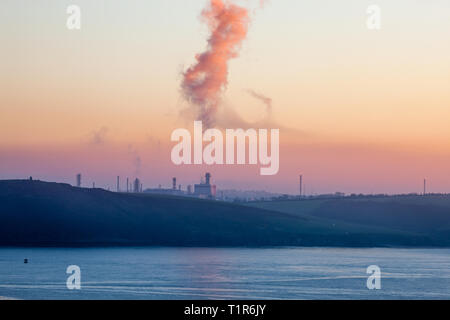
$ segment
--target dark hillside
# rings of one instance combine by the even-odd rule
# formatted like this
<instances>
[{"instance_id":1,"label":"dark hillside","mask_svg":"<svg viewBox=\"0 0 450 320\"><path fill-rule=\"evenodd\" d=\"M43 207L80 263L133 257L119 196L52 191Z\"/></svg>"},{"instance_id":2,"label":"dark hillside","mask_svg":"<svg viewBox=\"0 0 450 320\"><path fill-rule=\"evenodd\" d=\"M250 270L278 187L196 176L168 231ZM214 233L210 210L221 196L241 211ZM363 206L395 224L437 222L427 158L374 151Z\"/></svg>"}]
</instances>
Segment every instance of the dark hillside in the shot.
<instances>
[{"instance_id":1,"label":"dark hillside","mask_svg":"<svg viewBox=\"0 0 450 320\"><path fill-rule=\"evenodd\" d=\"M319 199L292 201L257 202L249 204L254 207L287 213L310 219L316 219L324 221L334 221L340 223L347 223L360 226L371 226L424 234L440 240L448 244L450 240L450 195L429 195L423 196L417 195L405 196L340 198L334 199Z\"/></svg>"},{"instance_id":2,"label":"dark hillside","mask_svg":"<svg viewBox=\"0 0 450 320\"><path fill-rule=\"evenodd\" d=\"M74 188L69 185L36 181L9 180L0 182L0 245L64 246L101 245L153 245L176 246L362 246L424 246L443 245L431 236L405 232L392 231L386 228L377 228L362 226L356 228L350 224L325 223L314 218L234 204L189 198L139 194L122 194L109 192L99 189Z\"/></svg>"}]
</instances>

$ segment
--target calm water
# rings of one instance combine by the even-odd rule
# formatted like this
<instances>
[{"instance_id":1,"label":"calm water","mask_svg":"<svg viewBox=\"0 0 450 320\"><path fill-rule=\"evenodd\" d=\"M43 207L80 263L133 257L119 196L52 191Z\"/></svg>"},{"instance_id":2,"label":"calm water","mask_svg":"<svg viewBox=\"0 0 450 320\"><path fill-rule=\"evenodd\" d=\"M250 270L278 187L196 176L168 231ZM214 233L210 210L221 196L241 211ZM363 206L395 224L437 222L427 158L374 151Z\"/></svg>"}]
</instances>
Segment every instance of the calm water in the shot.
<instances>
[{"instance_id":1,"label":"calm water","mask_svg":"<svg viewBox=\"0 0 450 320\"><path fill-rule=\"evenodd\" d=\"M0 296L24 299L450 299L450 249L355 249L313 248L245 249L128 248L62 249L34 249L0 248ZM369 265L378 265L382 270L381 290L368 290L366 286L367 277L366 270ZM81 290L68 290L66 286L66 268L70 265L78 265L81 269ZM30 259L28 264L23 263L24 258Z\"/></svg>"}]
</instances>

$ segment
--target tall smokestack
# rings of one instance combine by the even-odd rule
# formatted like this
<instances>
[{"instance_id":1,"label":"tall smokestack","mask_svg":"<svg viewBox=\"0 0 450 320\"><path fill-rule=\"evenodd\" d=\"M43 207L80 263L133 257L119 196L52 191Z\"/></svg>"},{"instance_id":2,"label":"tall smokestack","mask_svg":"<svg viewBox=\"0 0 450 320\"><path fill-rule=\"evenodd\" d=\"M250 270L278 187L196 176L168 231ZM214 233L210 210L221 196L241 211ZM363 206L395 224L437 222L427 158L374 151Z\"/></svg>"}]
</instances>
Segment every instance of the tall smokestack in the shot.
<instances>
[{"instance_id":1,"label":"tall smokestack","mask_svg":"<svg viewBox=\"0 0 450 320\"><path fill-rule=\"evenodd\" d=\"M134 181L134 185L133 192L135 193L139 193L141 188L141 184L139 179L137 177Z\"/></svg>"},{"instance_id":2,"label":"tall smokestack","mask_svg":"<svg viewBox=\"0 0 450 320\"><path fill-rule=\"evenodd\" d=\"M77 187L81 187L81 174L77 174L76 179L76 185Z\"/></svg>"},{"instance_id":3,"label":"tall smokestack","mask_svg":"<svg viewBox=\"0 0 450 320\"><path fill-rule=\"evenodd\" d=\"M301 174L299 177L299 194L301 198L303 196L303 192L302 194L303 191L302 189L303 187L303 183L302 181L303 177Z\"/></svg>"},{"instance_id":4,"label":"tall smokestack","mask_svg":"<svg viewBox=\"0 0 450 320\"><path fill-rule=\"evenodd\" d=\"M173 177L172 182L172 189L175 190L176 190L177 186L176 179L176 177Z\"/></svg>"},{"instance_id":5,"label":"tall smokestack","mask_svg":"<svg viewBox=\"0 0 450 320\"><path fill-rule=\"evenodd\" d=\"M120 192L120 176L117 176L117 192Z\"/></svg>"},{"instance_id":6,"label":"tall smokestack","mask_svg":"<svg viewBox=\"0 0 450 320\"><path fill-rule=\"evenodd\" d=\"M126 180L127 188L128 189L126 189L128 194L129 190L129 180L128 176Z\"/></svg>"},{"instance_id":7,"label":"tall smokestack","mask_svg":"<svg viewBox=\"0 0 450 320\"><path fill-rule=\"evenodd\" d=\"M423 190L423 195L426 195L426 191L427 183L426 179L424 179Z\"/></svg>"},{"instance_id":8,"label":"tall smokestack","mask_svg":"<svg viewBox=\"0 0 450 320\"><path fill-rule=\"evenodd\" d=\"M205 177L206 181L205 180L206 185L210 185L210 181L211 175L210 173L206 173Z\"/></svg>"}]
</instances>

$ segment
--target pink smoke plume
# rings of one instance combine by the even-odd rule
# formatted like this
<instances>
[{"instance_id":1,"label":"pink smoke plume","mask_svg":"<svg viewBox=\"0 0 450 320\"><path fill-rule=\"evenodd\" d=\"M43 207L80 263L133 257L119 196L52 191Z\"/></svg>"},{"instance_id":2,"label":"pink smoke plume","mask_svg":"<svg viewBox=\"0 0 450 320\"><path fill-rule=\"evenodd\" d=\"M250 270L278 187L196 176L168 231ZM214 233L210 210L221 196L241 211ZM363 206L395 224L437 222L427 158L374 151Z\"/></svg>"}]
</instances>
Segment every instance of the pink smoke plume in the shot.
<instances>
[{"instance_id":1,"label":"pink smoke plume","mask_svg":"<svg viewBox=\"0 0 450 320\"><path fill-rule=\"evenodd\" d=\"M238 57L239 50L242 42L245 38L248 30L249 18L248 10L225 0L210 0L209 4L202 12L202 17L208 25L211 34L208 40L208 46L206 51L196 56L196 63L189 68L183 75L183 80L181 85L184 96L188 102L195 106L198 119L203 121L205 127L210 127L214 124L221 93L227 86L228 70L228 60Z\"/></svg>"}]
</instances>

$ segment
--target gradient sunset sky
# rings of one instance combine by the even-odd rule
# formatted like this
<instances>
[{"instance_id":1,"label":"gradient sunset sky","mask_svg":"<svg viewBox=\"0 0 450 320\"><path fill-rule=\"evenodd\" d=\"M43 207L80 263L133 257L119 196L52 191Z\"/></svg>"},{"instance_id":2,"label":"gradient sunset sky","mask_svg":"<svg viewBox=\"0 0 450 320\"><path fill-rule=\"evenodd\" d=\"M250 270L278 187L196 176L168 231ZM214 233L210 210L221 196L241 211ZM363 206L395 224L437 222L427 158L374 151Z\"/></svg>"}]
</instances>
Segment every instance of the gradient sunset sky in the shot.
<instances>
[{"instance_id":1,"label":"gradient sunset sky","mask_svg":"<svg viewBox=\"0 0 450 320\"><path fill-rule=\"evenodd\" d=\"M192 131L192 119L184 117L181 111L188 107L180 92L182 72L194 62L195 55L205 50L209 31L199 18L208 0L59 0L1 0L0 5L0 179L33 177L37 179L74 183L76 173L82 173L84 186L89 186L95 181L97 186L114 189L116 177L140 177L146 187L169 186L174 175L183 186L198 182L203 172L210 171L218 188L255 189L294 194L298 189L298 175L303 173L307 194L335 192L358 193L405 193L421 191L423 178L428 178L429 192L450 192L450 0L270 0L260 9L259 0L234 1L250 9L251 23L239 57L230 62L228 86L223 95L221 109L226 114L236 113L244 122L260 121L265 115L264 105L247 93L253 90L273 99L272 124L281 128L280 170L277 176L259 177L259 166L175 167L170 161L170 133L177 128L184 127ZM373 32L366 28L366 9L371 4L378 4L382 10L382 30ZM82 27L78 32L66 29L66 7L74 3L81 7Z\"/></svg>"}]
</instances>

